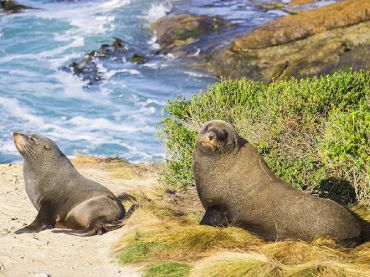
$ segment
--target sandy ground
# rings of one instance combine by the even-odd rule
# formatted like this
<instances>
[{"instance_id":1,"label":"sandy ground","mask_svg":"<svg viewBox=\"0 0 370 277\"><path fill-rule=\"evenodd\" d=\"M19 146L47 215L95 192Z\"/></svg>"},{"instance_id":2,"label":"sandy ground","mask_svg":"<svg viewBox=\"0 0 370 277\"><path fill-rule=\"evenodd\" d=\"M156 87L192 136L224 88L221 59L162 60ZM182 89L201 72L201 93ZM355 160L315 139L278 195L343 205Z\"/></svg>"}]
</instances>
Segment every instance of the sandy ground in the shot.
<instances>
[{"instance_id":1,"label":"sandy ground","mask_svg":"<svg viewBox=\"0 0 370 277\"><path fill-rule=\"evenodd\" d=\"M24 225L32 222L37 213L27 196L24 187L22 165L18 164L11 165L5 164L0 164L0 276L33 276L42 273L55 277L60 276L134 276L141 276L138 268L120 266L114 263L110 254L111 248L115 242L127 232L125 227L102 235L84 238L63 234L56 234L48 230L35 234L25 234L17 235L13 232ZM117 172L121 172L118 168L113 169L102 164L83 162L77 164L77 169L85 176L101 183L117 194L124 192L139 186L150 186L155 184L156 180L155 172L140 177L132 175L130 170L124 173L128 176L117 178Z\"/></svg>"}]
</instances>

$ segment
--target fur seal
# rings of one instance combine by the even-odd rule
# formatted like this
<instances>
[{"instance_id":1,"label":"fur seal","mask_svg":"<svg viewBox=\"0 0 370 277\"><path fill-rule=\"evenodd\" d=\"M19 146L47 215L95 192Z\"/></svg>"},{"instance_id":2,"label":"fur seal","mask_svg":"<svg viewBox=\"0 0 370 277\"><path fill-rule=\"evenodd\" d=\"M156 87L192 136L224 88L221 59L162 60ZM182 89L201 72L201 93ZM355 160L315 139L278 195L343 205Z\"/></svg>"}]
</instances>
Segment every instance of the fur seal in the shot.
<instances>
[{"instance_id":1,"label":"fur seal","mask_svg":"<svg viewBox=\"0 0 370 277\"><path fill-rule=\"evenodd\" d=\"M28 196L34 206L38 211L36 218L32 223L16 231L17 234L35 232L39 232L48 228L63 227L71 230L62 232L82 236L89 236L99 234L116 229L124 225L126 217L133 211L134 207L131 208L127 214L122 204L115 196L112 192L102 185L86 178L79 174L68 158L62 153L54 141L46 137L34 134L30 135L26 134L14 133L14 142L18 151L20 152L24 159L23 171L25 183L25 188Z\"/></svg>"},{"instance_id":2,"label":"fur seal","mask_svg":"<svg viewBox=\"0 0 370 277\"><path fill-rule=\"evenodd\" d=\"M238 225L268 240L298 239L311 242L316 236L323 236L330 237L340 244L347 247L353 247L362 242L362 235L360 219L347 209L333 201L306 194L280 179L272 173L254 147L238 134L232 125L224 121L218 120L212 120L203 125L198 135L193 153L193 171L195 178L197 192L206 211L200 223L215 226Z\"/></svg>"}]
</instances>

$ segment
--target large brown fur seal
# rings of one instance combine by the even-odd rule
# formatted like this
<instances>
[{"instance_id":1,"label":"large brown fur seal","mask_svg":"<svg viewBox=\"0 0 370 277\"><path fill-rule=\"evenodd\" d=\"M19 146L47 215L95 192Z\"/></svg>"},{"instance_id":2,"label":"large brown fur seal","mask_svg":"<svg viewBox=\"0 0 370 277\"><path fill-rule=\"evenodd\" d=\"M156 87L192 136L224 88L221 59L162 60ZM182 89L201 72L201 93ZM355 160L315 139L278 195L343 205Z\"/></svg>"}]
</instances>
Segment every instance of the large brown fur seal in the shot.
<instances>
[{"instance_id":1,"label":"large brown fur seal","mask_svg":"<svg viewBox=\"0 0 370 277\"><path fill-rule=\"evenodd\" d=\"M39 232L45 229L57 226L72 229L72 231L61 231L72 234L83 236L88 236L102 233L124 226L125 210L122 204L110 190L98 183L88 179L79 174L67 157L61 152L55 142L46 137L38 135L30 135L14 133L14 141L17 148L24 158L24 166L23 168L26 191L33 205L38 211L36 218L32 223L16 231L16 234L34 232Z\"/></svg>"},{"instance_id":2,"label":"large brown fur seal","mask_svg":"<svg viewBox=\"0 0 370 277\"><path fill-rule=\"evenodd\" d=\"M198 194L206 212L200 223L215 226L224 226L230 224L240 226L269 240L298 239L311 242L316 236L324 236L331 237L344 246L352 247L362 242L360 220L347 209L333 201L309 195L295 188L281 180L272 173L254 147L241 137L237 133L232 125L224 121L215 120L206 123L201 129L198 135L193 155L193 170Z\"/></svg>"}]
</instances>

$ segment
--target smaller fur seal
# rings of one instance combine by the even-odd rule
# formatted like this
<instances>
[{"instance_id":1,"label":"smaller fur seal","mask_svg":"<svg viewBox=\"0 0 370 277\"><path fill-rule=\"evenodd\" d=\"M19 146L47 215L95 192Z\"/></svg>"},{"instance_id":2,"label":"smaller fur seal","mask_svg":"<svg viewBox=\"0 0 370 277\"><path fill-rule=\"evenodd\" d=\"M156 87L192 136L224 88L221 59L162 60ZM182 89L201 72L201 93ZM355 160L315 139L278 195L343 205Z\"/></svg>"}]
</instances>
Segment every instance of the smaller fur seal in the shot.
<instances>
[{"instance_id":1,"label":"smaller fur seal","mask_svg":"<svg viewBox=\"0 0 370 277\"><path fill-rule=\"evenodd\" d=\"M238 134L232 125L224 121L214 120L203 125L198 135L193 155L193 170L198 194L206 212L200 223L215 226L225 226L230 224L240 226L268 240L298 239L306 241L311 241L318 236L330 237L346 247L354 247L363 241L360 219L347 209L333 201L306 194L280 179L272 173L254 147Z\"/></svg>"},{"instance_id":2,"label":"smaller fur seal","mask_svg":"<svg viewBox=\"0 0 370 277\"><path fill-rule=\"evenodd\" d=\"M24 164L23 169L26 191L33 205L38 211L36 218L32 223L16 231L16 234L35 232L39 232L48 228L61 227L72 230L62 232L82 236L89 236L99 234L119 228L124 225L126 219L133 211L136 206L132 206L127 214L122 204L115 196L112 192L102 185L84 177L77 171L70 161L60 150L54 141L46 137L34 134L30 135L26 134L14 133L14 142L18 150L24 158Z\"/></svg>"}]
</instances>

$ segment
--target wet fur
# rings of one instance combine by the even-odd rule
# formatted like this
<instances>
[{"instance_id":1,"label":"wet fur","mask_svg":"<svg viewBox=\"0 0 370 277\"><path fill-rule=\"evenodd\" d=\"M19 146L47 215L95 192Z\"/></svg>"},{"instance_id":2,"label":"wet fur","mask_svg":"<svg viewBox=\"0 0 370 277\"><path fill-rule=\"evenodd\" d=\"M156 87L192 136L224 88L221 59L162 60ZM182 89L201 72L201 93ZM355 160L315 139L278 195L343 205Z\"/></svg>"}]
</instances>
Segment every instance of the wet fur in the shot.
<instances>
[{"instance_id":1,"label":"wet fur","mask_svg":"<svg viewBox=\"0 0 370 277\"><path fill-rule=\"evenodd\" d=\"M353 247L363 241L360 221L352 212L333 201L309 195L284 182L272 173L254 147L237 134L233 126L223 121L210 121L204 125L199 133L193 155L193 170L198 194L206 212L200 223L215 226L225 226L229 224L240 226L268 240L298 239L311 242L316 236L327 236L333 238L339 243L347 247ZM217 134L224 130L229 134L227 138L217 136L213 141L208 138L209 132ZM234 147L228 147L234 143ZM204 140L209 142L204 144Z\"/></svg>"}]
</instances>

